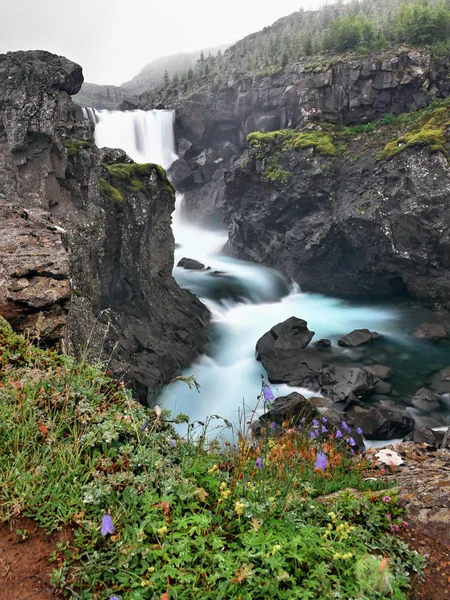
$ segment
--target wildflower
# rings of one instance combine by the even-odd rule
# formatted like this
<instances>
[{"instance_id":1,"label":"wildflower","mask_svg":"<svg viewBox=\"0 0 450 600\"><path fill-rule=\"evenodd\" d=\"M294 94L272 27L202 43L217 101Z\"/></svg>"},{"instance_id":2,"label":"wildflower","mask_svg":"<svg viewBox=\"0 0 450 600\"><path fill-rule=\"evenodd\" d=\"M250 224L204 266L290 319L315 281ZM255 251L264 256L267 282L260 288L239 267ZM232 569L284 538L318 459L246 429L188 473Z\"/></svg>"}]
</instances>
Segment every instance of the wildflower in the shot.
<instances>
[{"instance_id":1,"label":"wildflower","mask_svg":"<svg viewBox=\"0 0 450 600\"><path fill-rule=\"evenodd\" d=\"M276 428L276 422L271 422L271 425L270 425L273 430Z\"/></svg>"},{"instance_id":2,"label":"wildflower","mask_svg":"<svg viewBox=\"0 0 450 600\"><path fill-rule=\"evenodd\" d=\"M273 555L281 549L281 545L277 544L276 543L273 547L271 554L272 552L272 556Z\"/></svg>"},{"instance_id":3,"label":"wildflower","mask_svg":"<svg viewBox=\"0 0 450 600\"><path fill-rule=\"evenodd\" d=\"M325 417L321 417L322 422L325 423L327 422L327 419Z\"/></svg>"},{"instance_id":4,"label":"wildflower","mask_svg":"<svg viewBox=\"0 0 450 600\"><path fill-rule=\"evenodd\" d=\"M406 521L402 521L401 525L404 529L408 527L408 523Z\"/></svg>"},{"instance_id":5,"label":"wildflower","mask_svg":"<svg viewBox=\"0 0 450 600\"><path fill-rule=\"evenodd\" d=\"M350 437L348 441L349 445L352 446L356 446L356 443L354 439L352 438L354 437Z\"/></svg>"},{"instance_id":6,"label":"wildflower","mask_svg":"<svg viewBox=\"0 0 450 600\"><path fill-rule=\"evenodd\" d=\"M324 426L322 426L321 431L322 433L326 433L328 431L326 427Z\"/></svg>"},{"instance_id":7,"label":"wildflower","mask_svg":"<svg viewBox=\"0 0 450 600\"><path fill-rule=\"evenodd\" d=\"M349 552L347 553L346 553L341 557L345 560L349 559L353 557L353 554Z\"/></svg>"},{"instance_id":8,"label":"wildflower","mask_svg":"<svg viewBox=\"0 0 450 600\"><path fill-rule=\"evenodd\" d=\"M269 386L266 383L263 388L263 391L264 399L266 402L270 402L274 400L275 398L273 393Z\"/></svg>"},{"instance_id":9,"label":"wildflower","mask_svg":"<svg viewBox=\"0 0 450 600\"><path fill-rule=\"evenodd\" d=\"M168 530L168 529L165 525L157 530L158 535L161 537L162 537L167 534Z\"/></svg>"},{"instance_id":10,"label":"wildflower","mask_svg":"<svg viewBox=\"0 0 450 600\"><path fill-rule=\"evenodd\" d=\"M350 432L351 430L347 423L345 422L347 421L342 421L342 428L346 431Z\"/></svg>"},{"instance_id":11,"label":"wildflower","mask_svg":"<svg viewBox=\"0 0 450 600\"><path fill-rule=\"evenodd\" d=\"M169 444L171 447L175 447L176 445L176 440L172 439L171 439L169 443Z\"/></svg>"},{"instance_id":12,"label":"wildflower","mask_svg":"<svg viewBox=\"0 0 450 600\"><path fill-rule=\"evenodd\" d=\"M388 495L384 496L383 495L382 501L386 503L389 503L391 500L390 496L386 496Z\"/></svg>"},{"instance_id":13,"label":"wildflower","mask_svg":"<svg viewBox=\"0 0 450 600\"><path fill-rule=\"evenodd\" d=\"M237 501L235 504L235 511L238 516L240 516L243 514L243 510L245 507L244 503Z\"/></svg>"},{"instance_id":14,"label":"wildflower","mask_svg":"<svg viewBox=\"0 0 450 600\"><path fill-rule=\"evenodd\" d=\"M363 430L359 427L357 427L356 432L359 433L357 434L362 436L363 434Z\"/></svg>"},{"instance_id":15,"label":"wildflower","mask_svg":"<svg viewBox=\"0 0 450 600\"><path fill-rule=\"evenodd\" d=\"M314 427L318 427L319 424L317 420L315 418L312 422L312 424Z\"/></svg>"},{"instance_id":16,"label":"wildflower","mask_svg":"<svg viewBox=\"0 0 450 600\"><path fill-rule=\"evenodd\" d=\"M335 437L338 439L343 437L343 435L339 428L336 432Z\"/></svg>"},{"instance_id":17,"label":"wildflower","mask_svg":"<svg viewBox=\"0 0 450 600\"><path fill-rule=\"evenodd\" d=\"M327 460L325 454L322 452L318 452L316 460L314 464L315 469L324 470L327 466Z\"/></svg>"},{"instance_id":18,"label":"wildflower","mask_svg":"<svg viewBox=\"0 0 450 600\"><path fill-rule=\"evenodd\" d=\"M318 434L316 430L314 430L310 432L310 437L311 439L315 439L316 438Z\"/></svg>"},{"instance_id":19,"label":"wildflower","mask_svg":"<svg viewBox=\"0 0 450 600\"><path fill-rule=\"evenodd\" d=\"M227 487L227 483L224 481L220 484L219 489L221 490L225 490Z\"/></svg>"},{"instance_id":20,"label":"wildflower","mask_svg":"<svg viewBox=\"0 0 450 600\"><path fill-rule=\"evenodd\" d=\"M391 530L395 532L398 532L400 529L398 525L396 524L392 524L391 526Z\"/></svg>"},{"instance_id":21,"label":"wildflower","mask_svg":"<svg viewBox=\"0 0 450 600\"><path fill-rule=\"evenodd\" d=\"M391 520L392 519L392 515L389 513L388 513L385 515L387 520Z\"/></svg>"},{"instance_id":22,"label":"wildflower","mask_svg":"<svg viewBox=\"0 0 450 600\"><path fill-rule=\"evenodd\" d=\"M145 429L146 429L149 423L148 422L144 422L140 429L142 433Z\"/></svg>"},{"instance_id":23,"label":"wildflower","mask_svg":"<svg viewBox=\"0 0 450 600\"><path fill-rule=\"evenodd\" d=\"M121 600L120 598L114 595L112 596L111 596L109 600Z\"/></svg>"},{"instance_id":24,"label":"wildflower","mask_svg":"<svg viewBox=\"0 0 450 600\"><path fill-rule=\"evenodd\" d=\"M218 470L218 466L219 465L215 464L208 470L208 474L213 474L217 472Z\"/></svg>"},{"instance_id":25,"label":"wildflower","mask_svg":"<svg viewBox=\"0 0 450 600\"><path fill-rule=\"evenodd\" d=\"M259 456L256 460L256 466L259 470L263 468L263 462L261 458Z\"/></svg>"},{"instance_id":26,"label":"wildflower","mask_svg":"<svg viewBox=\"0 0 450 600\"><path fill-rule=\"evenodd\" d=\"M300 421L301 423L305 423L305 419L306 420L304 416Z\"/></svg>"},{"instance_id":27,"label":"wildflower","mask_svg":"<svg viewBox=\"0 0 450 600\"><path fill-rule=\"evenodd\" d=\"M102 519L101 528L101 533L104 537L108 534L113 534L115 530L111 515L107 514L105 514Z\"/></svg>"}]
</instances>

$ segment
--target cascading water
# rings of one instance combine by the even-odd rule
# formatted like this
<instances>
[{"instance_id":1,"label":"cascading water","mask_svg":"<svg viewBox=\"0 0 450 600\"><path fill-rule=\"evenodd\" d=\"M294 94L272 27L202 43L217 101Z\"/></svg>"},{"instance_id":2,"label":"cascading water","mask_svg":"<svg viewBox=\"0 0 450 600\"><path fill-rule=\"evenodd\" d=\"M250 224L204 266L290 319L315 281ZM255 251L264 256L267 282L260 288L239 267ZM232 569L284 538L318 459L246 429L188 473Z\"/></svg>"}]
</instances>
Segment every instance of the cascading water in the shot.
<instances>
[{"instance_id":1,"label":"cascading water","mask_svg":"<svg viewBox=\"0 0 450 600\"><path fill-rule=\"evenodd\" d=\"M177 246L175 264L183 257L195 259L211 268L206 271L191 271L175 266L174 275L180 285L193 291L209 307L213 316L210 352L185 371L185 375L194 375L200 386L200 393L180 382L166 388L158 402L171 409L187 413L192 420L203 420L206 415L216 414L235 422L243 405L252 411L261 386L261 375L265 374L262 365L255 360L255 343L269 328L293 315L305 319L316 333L315 340L325 336L335 342L340 336L360 327L375 330L385 335L388 359L375 355L367 357L370 362L387 362L394 369L393 388L404 396L411 395L424 384L431 371L447 366L448 358L445 349L413 340L409 334L415 326L428 318L424 310L407 302L349 302L319 295L302 293L288 282L276 270L231 258L220 253L227 238L227 232L209 232L183 222L180 209L183 198L178 197L173 226ZM173 127L174 114L170 111L98 111L88 108L84 115L96 124L95 137L98 146L121 147L137 162L156 162L167 168L176 157ZM414 414L420 423L435 427L449 422L449 406L432 415ZM360 360L359 350L346 350L349 360ZM277 385L275 390L281 395L294 389L285 385Z\"/></svg>"},{"instance_id":2,"label":"cascading water","mask_svg":"<svg viewBox=\"0 0 450 600\"><path fill-rule=\"evenodd\" d=\"M83 109L85 117L95 124L95 140L98 147L121 148L135 161L140 163L151 162L159 164L167 169L176 158L174 132L174 112L169 110L147 111L138 110L130 111L120 111L98 110L90 108Z\"/></svg>"}]
</instances>

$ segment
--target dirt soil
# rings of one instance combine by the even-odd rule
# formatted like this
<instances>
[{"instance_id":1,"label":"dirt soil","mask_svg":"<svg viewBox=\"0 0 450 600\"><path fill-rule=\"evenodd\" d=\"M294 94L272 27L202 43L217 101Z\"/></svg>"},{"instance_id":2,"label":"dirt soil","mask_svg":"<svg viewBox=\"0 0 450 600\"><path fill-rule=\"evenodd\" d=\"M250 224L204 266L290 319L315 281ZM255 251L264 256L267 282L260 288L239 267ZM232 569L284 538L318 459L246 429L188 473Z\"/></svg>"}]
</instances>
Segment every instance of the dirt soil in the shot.
<instances>
[{"instance_id":1,"label":"dirt soil","mask_svg":"<svg viewBox=\"0 0 450 600\"><path fill-rule=\"evenodd\" d=\"M54 589L50 584L50 574L57 564L50 562L50 555L55 551L57 542L65 542L70 536L70 532L56 532L49 536L30 519L20 518L0 526L0 600L54 600L57 596ZM17 528L26 533L20 535L16 533Z\"/></svg>"}]
</instances>

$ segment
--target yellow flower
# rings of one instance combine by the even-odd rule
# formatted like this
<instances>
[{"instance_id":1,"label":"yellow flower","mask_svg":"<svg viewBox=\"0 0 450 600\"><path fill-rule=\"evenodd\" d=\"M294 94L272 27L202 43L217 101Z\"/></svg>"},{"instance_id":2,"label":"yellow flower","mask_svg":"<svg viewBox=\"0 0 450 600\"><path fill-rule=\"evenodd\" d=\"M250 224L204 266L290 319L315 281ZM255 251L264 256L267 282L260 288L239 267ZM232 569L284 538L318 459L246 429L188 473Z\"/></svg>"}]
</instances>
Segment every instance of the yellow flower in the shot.
<instances>
[{"instance_id":1,"label":"yellow flower","mask_svg":"<svg viewBox=\"0 0 450 600\"><path fill-rule=\"evenodd\" d=\"M281 545L277 544L275 545L274 546L272 550L272 555L273 555L281 549Z\"/></svg>"},{"instance_id":2,"label":"yellow flower","mask_svg":"<svg viewBox=\"0 0 450 600\"><path fill-rule=\"evenodd\" d=\"M238 516L240 516L243 514L243 510L245 507L244 503L237 501L235 504L235 511Z\"/></svg>"},{"instance_id":3,"label":"yellow flower","mask_svg":"<svg viewBox=\"0 0 450 600\"><path fill-rule=\"evenodd\" d=\"M161 537L162 537L167 534L168 530L169 529L165 526L164 526L157 530L158 535Z\"/></svg>"},{"instance_id":4,"label":"yellow flower","mask_svg":"<svg viewBox=\"0 0 450 600\"><path fill-rule=\"evenodd\" d=\"M343 556L343 555L339 553L335 553L333 557L334 560L338 560L344 557Z\"/></svg>"},{"instance_id":5,"label":"yellow flower","mask_svg":"<svg viewBox=\"0 0 450 600\"><path fill-rule=\"evenodd\" d=\"M344 554L342 558L346 560L352 558L353 556L353 554L349 552L349 553Z\"/></svg>"},{"instance_id":6,"label":"yellow flower","mask_svg":"<svg viewBox=\"0 0 450 600\"><path fill-rule=\"evenodd\" d=\"M218 465L216 464L212 466L208 471L209 474L213 474L217 472L218 470Z\"/></svg>"},{"instance_id":7,"label":"yellow flower","mask_svg":"<svg viewBox=\"0 0 450 600\"><path fill-rule=\"evenodd\" d=\"M227 488L227 484L226 482L222 482L220 485L220 490L225 490Z\"/></svg>"}]
</instances>

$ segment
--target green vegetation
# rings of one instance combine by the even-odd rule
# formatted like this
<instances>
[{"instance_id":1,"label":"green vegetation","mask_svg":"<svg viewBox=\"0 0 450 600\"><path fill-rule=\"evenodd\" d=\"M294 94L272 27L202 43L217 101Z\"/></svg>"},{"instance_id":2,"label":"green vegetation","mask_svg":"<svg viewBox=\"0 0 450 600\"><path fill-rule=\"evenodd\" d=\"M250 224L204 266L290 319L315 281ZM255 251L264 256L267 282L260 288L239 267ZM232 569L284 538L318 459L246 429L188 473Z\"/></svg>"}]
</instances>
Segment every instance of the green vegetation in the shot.
<instances>
[{"instance_id":1,"label":"green vegetation","mask_svg":"<svg viewBox=\"0 0 450 600\"><path fill-rule=\"evenodd\" d=\"M122 204L124 200L123 196L119 190L111 185L103 178L99 178L99 186L100 190L108 196L113 201L118 204Z\"/></svg>"},{"instance_id":2,"label":"green vegetation","mask_svg":"<svg viewBox=\"0 0 450 600\"><path fill-rule=\"evenodd\" d=\"M403 524L394 488L382 492L384 481L364 478L365 461L349 452L352 441L327 434L326 420L317 425L307 413L302 427L284 429L282 434L254 440L242 434L236 446L206 437L206 425L195 435L191 424L184 439L177 434L172 425L186 420L181 416L173 420L168 412L137 405L122 384L105 376L99 367L37 348L18 335L0 317L0 521L22 515L33 519L48 532L61 527L74 527L74 536L55 550L53 581L62 594L80 600L107 600L113 596L126 600L176 599L229 600L253 600L305 598L378 598L407 599L409 572L422 570L422 559L395 536Z\"/></svg>"},{"instance_id":3,"label":"green vegetation","mask_svg":"<svg viewBox=\"0 0 450 600\"><path fill-rule=\"evenodd\" d=\"M373 47L376 36L376 31L374 26L369 20L358 15L348 15L348 16L336 19L330 26L325 43L327 49L337 52L343 52L360 48L368 48Z\"/></svg>"},{"instance_id":4,"label":"green vegetation","mask_svg":"<svg viewBox=\"0 0 450 600\"><path fill-rule=\"evenodd\" d=\"M247 137L248 144L253 148L263 148L264 146L284 151L290 148L297 149L302 149L313 148L320 155L326 157L336 157L338 150L330 133L322 130L311 130L300 132L293 130L281 130L270 132L256 132L250 133Z\"/></svg>"},{"instance_id":5,"label":"green vegetation","mask_svg":"<svg viewBox=\"0 0 450 600\"><path fill-rule=\"evenodd\" d=\"M105 186L108 186L120 194L122 201L124 192L145 192L147 188L144 182L139 177L151 177L155 172L161 184L162 182L166 189L171 195L175 195L175 189L167 177L165 170L159 165L148 163L143 164L133 163L129 164L125 163L112 164L102 163L108 174L111 184L108 184L105 179L99 183L100 188L112 199L118 200L117 194L113 197L114 193Z\"/></svg>"},{"instance_id":6,"label":"green vegetation","mask_svg":"<svg viewBox=\"0 0 450 600\"><path fill-rule=\"evenodd\" d=\"M426 108L418 111L402 115L397 118L396 122L403 131L399 137L387 143L379 155L380 160L390 159L411 146L428 146L431 152L442 152L448 159L448 153L446 148L446 144L448 140L446 132L450 124L450 99L438 100L433 102Z\"/></svg>"},{"instance_id":7,"label":"green vegetation","mask_svg":"<svg viewBox=\"0 0 450 600\"><path fill-rule=\"evenodd\" d=\"M77 156L81 150L90 148L92 144L90 141L67 140L62 143L66 149L68 157Z\"/></svg>"},{"instance_id":8,"label":"green vegetation","mask_svg":"<svg viewBox=\"0 0 450 600\"><path fill-rule=\"evenodd\" d=\"M396 15L395 26L395 36L398 41L417 45L424 44L434 44L438 42L447 40L450 33L450 12L449 7L442 3L436 6L432 6L427 2L422 2L417 1L410 3L403 3L400 7Z\"/></svg>"}]
</instances>

